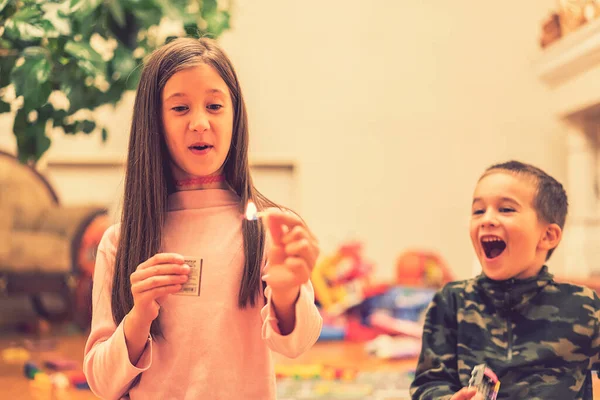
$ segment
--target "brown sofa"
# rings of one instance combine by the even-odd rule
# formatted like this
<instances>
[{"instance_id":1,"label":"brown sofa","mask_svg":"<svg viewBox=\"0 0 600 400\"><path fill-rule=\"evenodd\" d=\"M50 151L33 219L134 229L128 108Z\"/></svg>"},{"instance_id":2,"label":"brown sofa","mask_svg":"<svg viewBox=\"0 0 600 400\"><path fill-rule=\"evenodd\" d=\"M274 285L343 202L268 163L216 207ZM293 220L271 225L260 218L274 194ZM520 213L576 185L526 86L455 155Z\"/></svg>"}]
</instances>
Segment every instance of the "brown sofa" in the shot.
<instances>
[{"instance_id":1,"label":"brown sofa","mask_svg":"<svg viewBox=\"0 0 600 400\"><path fill-rule=\"evenodd\" d=\"M9 296L15 294L24 294L29 296L37 313L50 321L72 320L85 329L89 323L91 314L91 286L97 246L108 224L107 209L97 206L64 207L60 205L57 195L47 180L34 169L21 163L12 155L0 151L0 296ZM63 301L60 307L49 307L47 299L58 297Z\"/></svg>"}]
</instances>

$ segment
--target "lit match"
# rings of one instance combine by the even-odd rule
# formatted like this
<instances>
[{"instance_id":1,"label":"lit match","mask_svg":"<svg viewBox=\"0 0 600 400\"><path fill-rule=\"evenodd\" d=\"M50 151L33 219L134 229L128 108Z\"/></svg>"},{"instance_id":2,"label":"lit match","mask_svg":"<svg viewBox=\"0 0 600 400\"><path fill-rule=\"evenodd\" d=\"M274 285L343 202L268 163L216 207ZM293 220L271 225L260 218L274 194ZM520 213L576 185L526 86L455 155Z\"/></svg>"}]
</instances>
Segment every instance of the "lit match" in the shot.
<instances>
[{"instance_id":1,"label":"lit match","mask_svg":"<svg viewBox=\"0 0 600 400\"><path fill-rule=\"evenodd\" d=\"M246 214L246 219L250 221L254 221L257 220L265 215L265 213L263 212L258 212L255 204L251 201L249 201L247 205L246 211L245 216Z\"/></svg>"}]
</instances>

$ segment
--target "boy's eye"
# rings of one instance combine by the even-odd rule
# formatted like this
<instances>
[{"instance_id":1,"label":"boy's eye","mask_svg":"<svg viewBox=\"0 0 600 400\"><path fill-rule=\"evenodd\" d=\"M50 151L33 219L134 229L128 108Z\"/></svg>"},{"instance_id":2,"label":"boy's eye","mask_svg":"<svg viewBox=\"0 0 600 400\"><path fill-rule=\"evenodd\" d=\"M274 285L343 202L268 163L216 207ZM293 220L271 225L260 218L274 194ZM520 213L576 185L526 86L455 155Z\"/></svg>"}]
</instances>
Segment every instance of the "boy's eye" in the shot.
<instances>
[{"instance_id":1,"label":"boy's eye","mask_svg":"<svg viewBox=\"0 0 600 400\"><path fill-rule=\"evenodd\" d=\"M508 207L503 207L498 210L503 213L508 213L516 211L512 208Z\"/></svg>"},{"instance_id":2,"label":"boy's eye","mask_svg":"<svg viewBox=\"0 0 600 400\"><path fill-rule=\"evenodd\" d=\"M474 210L473 211L473 215L479 215L484 213L484 210L478 209Z\"/></svg>"},{"instance_id":3,"label":"boy's eye","mask_svg":"<svg viewBox=\"0 0 600 400\"><path fill-rule=\"evenodd\" d=\"M207 108L213 111L216 111L220 110L223 106L219 104L211 104L207 106Z\"/></svg>"},{"instance_id":4,"label":"boy's eye","mask_svg":"<svg viewBox=\"0 0 600 400\"><path fill-rule=\"evenodd\" d=\"M181 112L185 111L189 108L186 106L177 106L170 108L174 111L179 112Z\"/></svg>"}]
</instances>

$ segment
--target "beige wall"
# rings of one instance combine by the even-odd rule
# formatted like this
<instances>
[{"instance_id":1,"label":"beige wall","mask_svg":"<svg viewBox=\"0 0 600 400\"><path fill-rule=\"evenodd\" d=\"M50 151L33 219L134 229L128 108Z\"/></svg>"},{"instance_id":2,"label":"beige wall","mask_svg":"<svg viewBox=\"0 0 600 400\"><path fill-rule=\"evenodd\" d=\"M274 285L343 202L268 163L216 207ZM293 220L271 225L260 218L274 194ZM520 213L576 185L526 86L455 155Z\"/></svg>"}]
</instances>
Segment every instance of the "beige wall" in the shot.
<instances>
[{"instance_id":1,"label":"beige wall","mask_svg":"<svg viewBox=\"0 0 600 400\"><path fill-rule=\"evenodd\" d=\"M503 2L377 1L325 1L282 2L274 0L239 0L233 31L221 39L240 75L250 111L255 154L284 154L300 160L301 211L321 239L326 251L341 240L356 237L366 240L367 254L376 261L383 276L393 274L392 264L397 253L407 247L427 247L439 250L459 276L470 275L474 257L467 234L471 195L476 179L488 164L514 157L537 164L560 179L565 178L564 132L553 118L546 97L546 89L538 82L531 66L539 54L537 42L540 22L554 5L553 1L520 2L515 0ZM551 262L556 269L563 268L559 251Z\"/></svg>"},{"instance_id":2,"label":"beige wall","mask_svg":"<svg viewBox=\"0 0 600 400\"><path fill-rule=\"evenodd\" d=\"M253 160L295 160L297 168L296 207L320 238L324 253L332 250L342 240L356 238L366 241L366 254L377 263L379 277L392 276L394 258L403 248L416 247L438 249L461 278L473 272L473 254L467 232L471 194L477 177L489 163L515 158L535 163L560 179L566 178L563 129L554 119L546 99L546 90L537 79L531 66L539 54L537 42L540 23L555 1L520 2L513 0L503 2L377 1L317 1L237 0L232 30L220 40L238 69L250 115ZM124 121L116 120L113 135L126 134L129 118ZM562 270L562 254L557 252L551 264L555 269ZM62 197L73 196L63 184ZM109 184L105 193L114 193L115 188ZM0 146L8 144L6 138L0 138Z\"/></svg>"}]
</instances>

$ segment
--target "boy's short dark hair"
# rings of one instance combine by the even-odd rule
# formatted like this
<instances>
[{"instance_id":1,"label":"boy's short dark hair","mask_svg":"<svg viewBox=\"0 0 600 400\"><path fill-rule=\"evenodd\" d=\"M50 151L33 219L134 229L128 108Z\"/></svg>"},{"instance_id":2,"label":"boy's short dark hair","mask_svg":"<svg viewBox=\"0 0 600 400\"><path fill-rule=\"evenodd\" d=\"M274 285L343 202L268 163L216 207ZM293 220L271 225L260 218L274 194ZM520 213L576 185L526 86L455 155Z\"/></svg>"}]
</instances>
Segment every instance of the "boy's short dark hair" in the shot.
<instances>
[{"instance_id":1,"label":"boy's short dark hair","mask_svg":"<svg viewBox=\"0 0 600 400\"><path fill-rule=\"evenodd\" d=\"M568 212L568 201L566 192L561 183L551 176L542 170L532 165L512 160L504 163L495 164L487 168L482 178L490 173L490 172L500 170L512 172L518 175L524 175L534 179L537 188L534 199L533 206L537 213L538 217L549 223L555 223L563 230ZM547 261L555 249L549 249L546 259Z\"/></svg>"}]
</instances>

